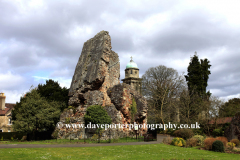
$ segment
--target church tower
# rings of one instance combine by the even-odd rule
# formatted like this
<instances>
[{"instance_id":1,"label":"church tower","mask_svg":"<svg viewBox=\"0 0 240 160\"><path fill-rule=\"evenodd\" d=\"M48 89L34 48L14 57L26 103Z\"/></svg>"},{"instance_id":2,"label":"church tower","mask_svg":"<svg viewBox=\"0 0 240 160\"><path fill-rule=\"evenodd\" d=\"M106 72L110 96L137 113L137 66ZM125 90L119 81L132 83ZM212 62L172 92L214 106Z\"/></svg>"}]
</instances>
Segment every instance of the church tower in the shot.
<instances>
[{"instance_id":1,"label":"church tower","mask_svg":"<svg viewBox=\"0 0 240 160\"><path fill-rule=\"evenodd\" d=\"M143 79L139 78L139 70L137 64L132 60L132 56L131 59L129 63L127 65L125 71L125 77L126 78L122 79L123 83L131 85L133 89L134 88L139 94L142 94L141 86L142 88L141 80Z\"/></svg>"}]
</instances>

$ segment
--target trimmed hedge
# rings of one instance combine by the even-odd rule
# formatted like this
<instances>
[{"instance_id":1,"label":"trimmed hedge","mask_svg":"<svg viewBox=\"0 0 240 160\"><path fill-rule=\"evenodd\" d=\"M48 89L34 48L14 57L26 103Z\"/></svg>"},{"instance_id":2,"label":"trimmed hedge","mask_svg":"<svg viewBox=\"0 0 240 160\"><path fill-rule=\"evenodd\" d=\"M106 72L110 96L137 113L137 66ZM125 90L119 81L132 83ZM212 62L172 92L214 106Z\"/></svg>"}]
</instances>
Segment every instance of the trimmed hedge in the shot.
<instances>
[{"instance_id":1,"label":"trimmed hedge","mask_svg":"<svg viewBox=\"0 0 240 160\"><path fill-rule=\"evenodd\" d=\"M190 129L181 129L174 131L174 134L173 132L174 136L179 137L180 137L186 140L187 139L191 138L194 134L192 130Z\"/></svg>"},{"instance_id":2,"label":"trimmed hedge","mask_svg":"<svg viewBox=\"0 0 240 160\"><path fill-rule=\"evenodd\" d=\"M28 134L21 132L0 132L0 138L1 140L3 136L3 140L11 140L12 138L15 139L21 140L23 136L26 136Z\"/></svg>"},{"instance_id":3,"label":"trimmed hedge","mask_svg":"<svg viewBox=\"0 0 240 160\"><path fill-rule=\"evenodd\" d=\"M212 151L219 152L224 152L224 145L222 141L218 140L217 140L213 142L212 147Z\"/></svg>"}]
</instances>

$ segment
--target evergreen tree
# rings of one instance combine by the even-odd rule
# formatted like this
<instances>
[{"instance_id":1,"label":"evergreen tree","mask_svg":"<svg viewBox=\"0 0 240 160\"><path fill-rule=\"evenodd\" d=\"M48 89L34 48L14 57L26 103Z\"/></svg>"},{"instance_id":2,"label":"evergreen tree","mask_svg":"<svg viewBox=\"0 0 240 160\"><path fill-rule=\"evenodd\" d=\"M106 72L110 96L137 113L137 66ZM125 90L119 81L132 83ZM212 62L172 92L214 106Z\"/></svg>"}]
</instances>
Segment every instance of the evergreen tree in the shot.
<instances>
[{"instance_id":1,"label":"evergreen tree","mask_svg":"<svg viewBox=\"0 0 240 160\"><path fill-rule=\"evenodd\" d=\"M203 98L206 99L210 99L208 98L212 95L211 94L208 90L208 92L206 92L206 87L208 86L208 82L207 84L209 77L209 76L211 73L209 69L210 69L211 65L210 66L210 61L207 61L209 60L205 58L204 60L201 59L202 76L203 78Z\"/></svg>"},{"instance_id":2,"label":"evergreen tree","mask_svg":"<svg viewBox=\"0 0 240 160\"><path fill-rule=\"evenodd\" d=\"M221 106L219 110L219 116L222 117L232 117L238 112L240 112L240 98L232 98L234 99L229 99L228 102L225 102L224 105Z\"/></svg>"},{"instance_id":3,"label":"evergreen tree","mask_svg":"<svg viewBox=\"0 0 240 160\"><path fill-rule=\"evenodd\" d=\"M209 91L206 94L206 87L208 86L207 82L209 78L209 74L211 74L210 70L209 70L211 66L209 63L208 59L201 60L201 64L199 61L198 57L195 51L195 55L192 57L188 67L188 74L186 75L185 76L187 82L189 93L191 96L193 91L193 90L203 99L207 99L209 98L211 94Z\"/></svg>"},{"instance_id":4,"label":"evergreen tree","mask_svg":"<svg viewBox=\"0 0 240 160\"><path fill-rule=\"evenodd\" d=\"M47 101L46 98L40 96L36 89L31 89L29 93L28 93L23 97L21 98L20 103L17 103L17 107L13 110L14 116L15 121L14 119L13 127L15 131L26 132L28 133L38 129L38 131L48 130L52 130L54 129L56 124L59 120L59 117L61 112L60 108L64 105L62 102L51 101L51 102Z\"/></svg>"},{"instance_id":5,"label":"evergreen tree","mask_svg":"<svg viewBox=\"0 0 240 160\"><path fill-rule=\"evenodd\" d=\"M68 100L69 100L68 96L68 92L69 90L65 87L61 88L61 87L58 82L56 82L51 79L47 80L46 79L46 84L39 84L37 88L38 94L39 92L41 96L46 98L49 102L52 101L64 102L64 104L66 105L62 106L61 111L63 111L66 107L67 109L68 104Z\"/></svg>"}]
</instances>

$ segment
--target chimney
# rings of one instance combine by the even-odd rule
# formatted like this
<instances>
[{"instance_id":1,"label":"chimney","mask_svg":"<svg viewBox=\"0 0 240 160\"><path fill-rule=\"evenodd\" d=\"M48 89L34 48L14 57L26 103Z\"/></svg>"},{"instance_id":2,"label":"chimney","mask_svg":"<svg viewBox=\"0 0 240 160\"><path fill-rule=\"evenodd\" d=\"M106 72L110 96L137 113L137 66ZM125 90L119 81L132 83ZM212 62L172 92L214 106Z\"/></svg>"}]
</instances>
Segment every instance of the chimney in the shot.
<instances>
[{"instance_id":1,"label":"chimney","mask_svg":"<svg viewBox=\"0 0 240 160\"><path fill-rule=\"evenodd\" d=\"M5 110L5 100L6 96L4 96L4 93L0 93L0 110Z\"/></svg>"}]
</instances>

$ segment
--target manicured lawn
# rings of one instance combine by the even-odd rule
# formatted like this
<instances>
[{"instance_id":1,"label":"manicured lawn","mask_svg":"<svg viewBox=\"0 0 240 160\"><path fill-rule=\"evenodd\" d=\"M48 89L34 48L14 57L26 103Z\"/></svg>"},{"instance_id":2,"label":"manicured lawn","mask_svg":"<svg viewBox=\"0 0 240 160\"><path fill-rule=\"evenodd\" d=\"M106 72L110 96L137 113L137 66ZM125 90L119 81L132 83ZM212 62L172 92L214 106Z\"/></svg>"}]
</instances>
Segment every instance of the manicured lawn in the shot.
<instances>
[{"instance_id":1,"label":"manicured lawn","mask_svg":"<svg viewBox=\"0 0 240 160\"><path fill-rule=\"evenodd\" d=\"M84 140L74 140L64 139L60 139L58 140L55 139L51 140L35 141L22 141L24 142L18 141L0 141L0 145L3 144L68 144L85 143L98 143L97 139L96 141L92 141L88 139L87 138L84 142ZM140 138L142 139L140 139L125 137L126 138L113 139L112 138L110 143L118 143L135 142L141 142L143 141L143 137ZM109 143L109 140L101 140L100 143Z\"/></svg>"},{"instance_id":2,"label":"manicured lawn","mask_svg":"<svg viewBox=\"0 0 240 160\"><path fill-rule=\"evenodd\" d=\"M88 160L97 159L97 160L104 159L111 159L115 160L120 159L145 159L150 160L157 159L157 160L166 159L216 159L214 160L221 159L231 160L234 159L240 159L240 155L236 154L231 154L214 152L210 151L200 150L192 148L184 148L162 144L151 144L149 145L140 145L118 146L91 147L67 148L16 148L0 149L0 159L50 159L90 159Z\"/></svg>"}]
</instances>

